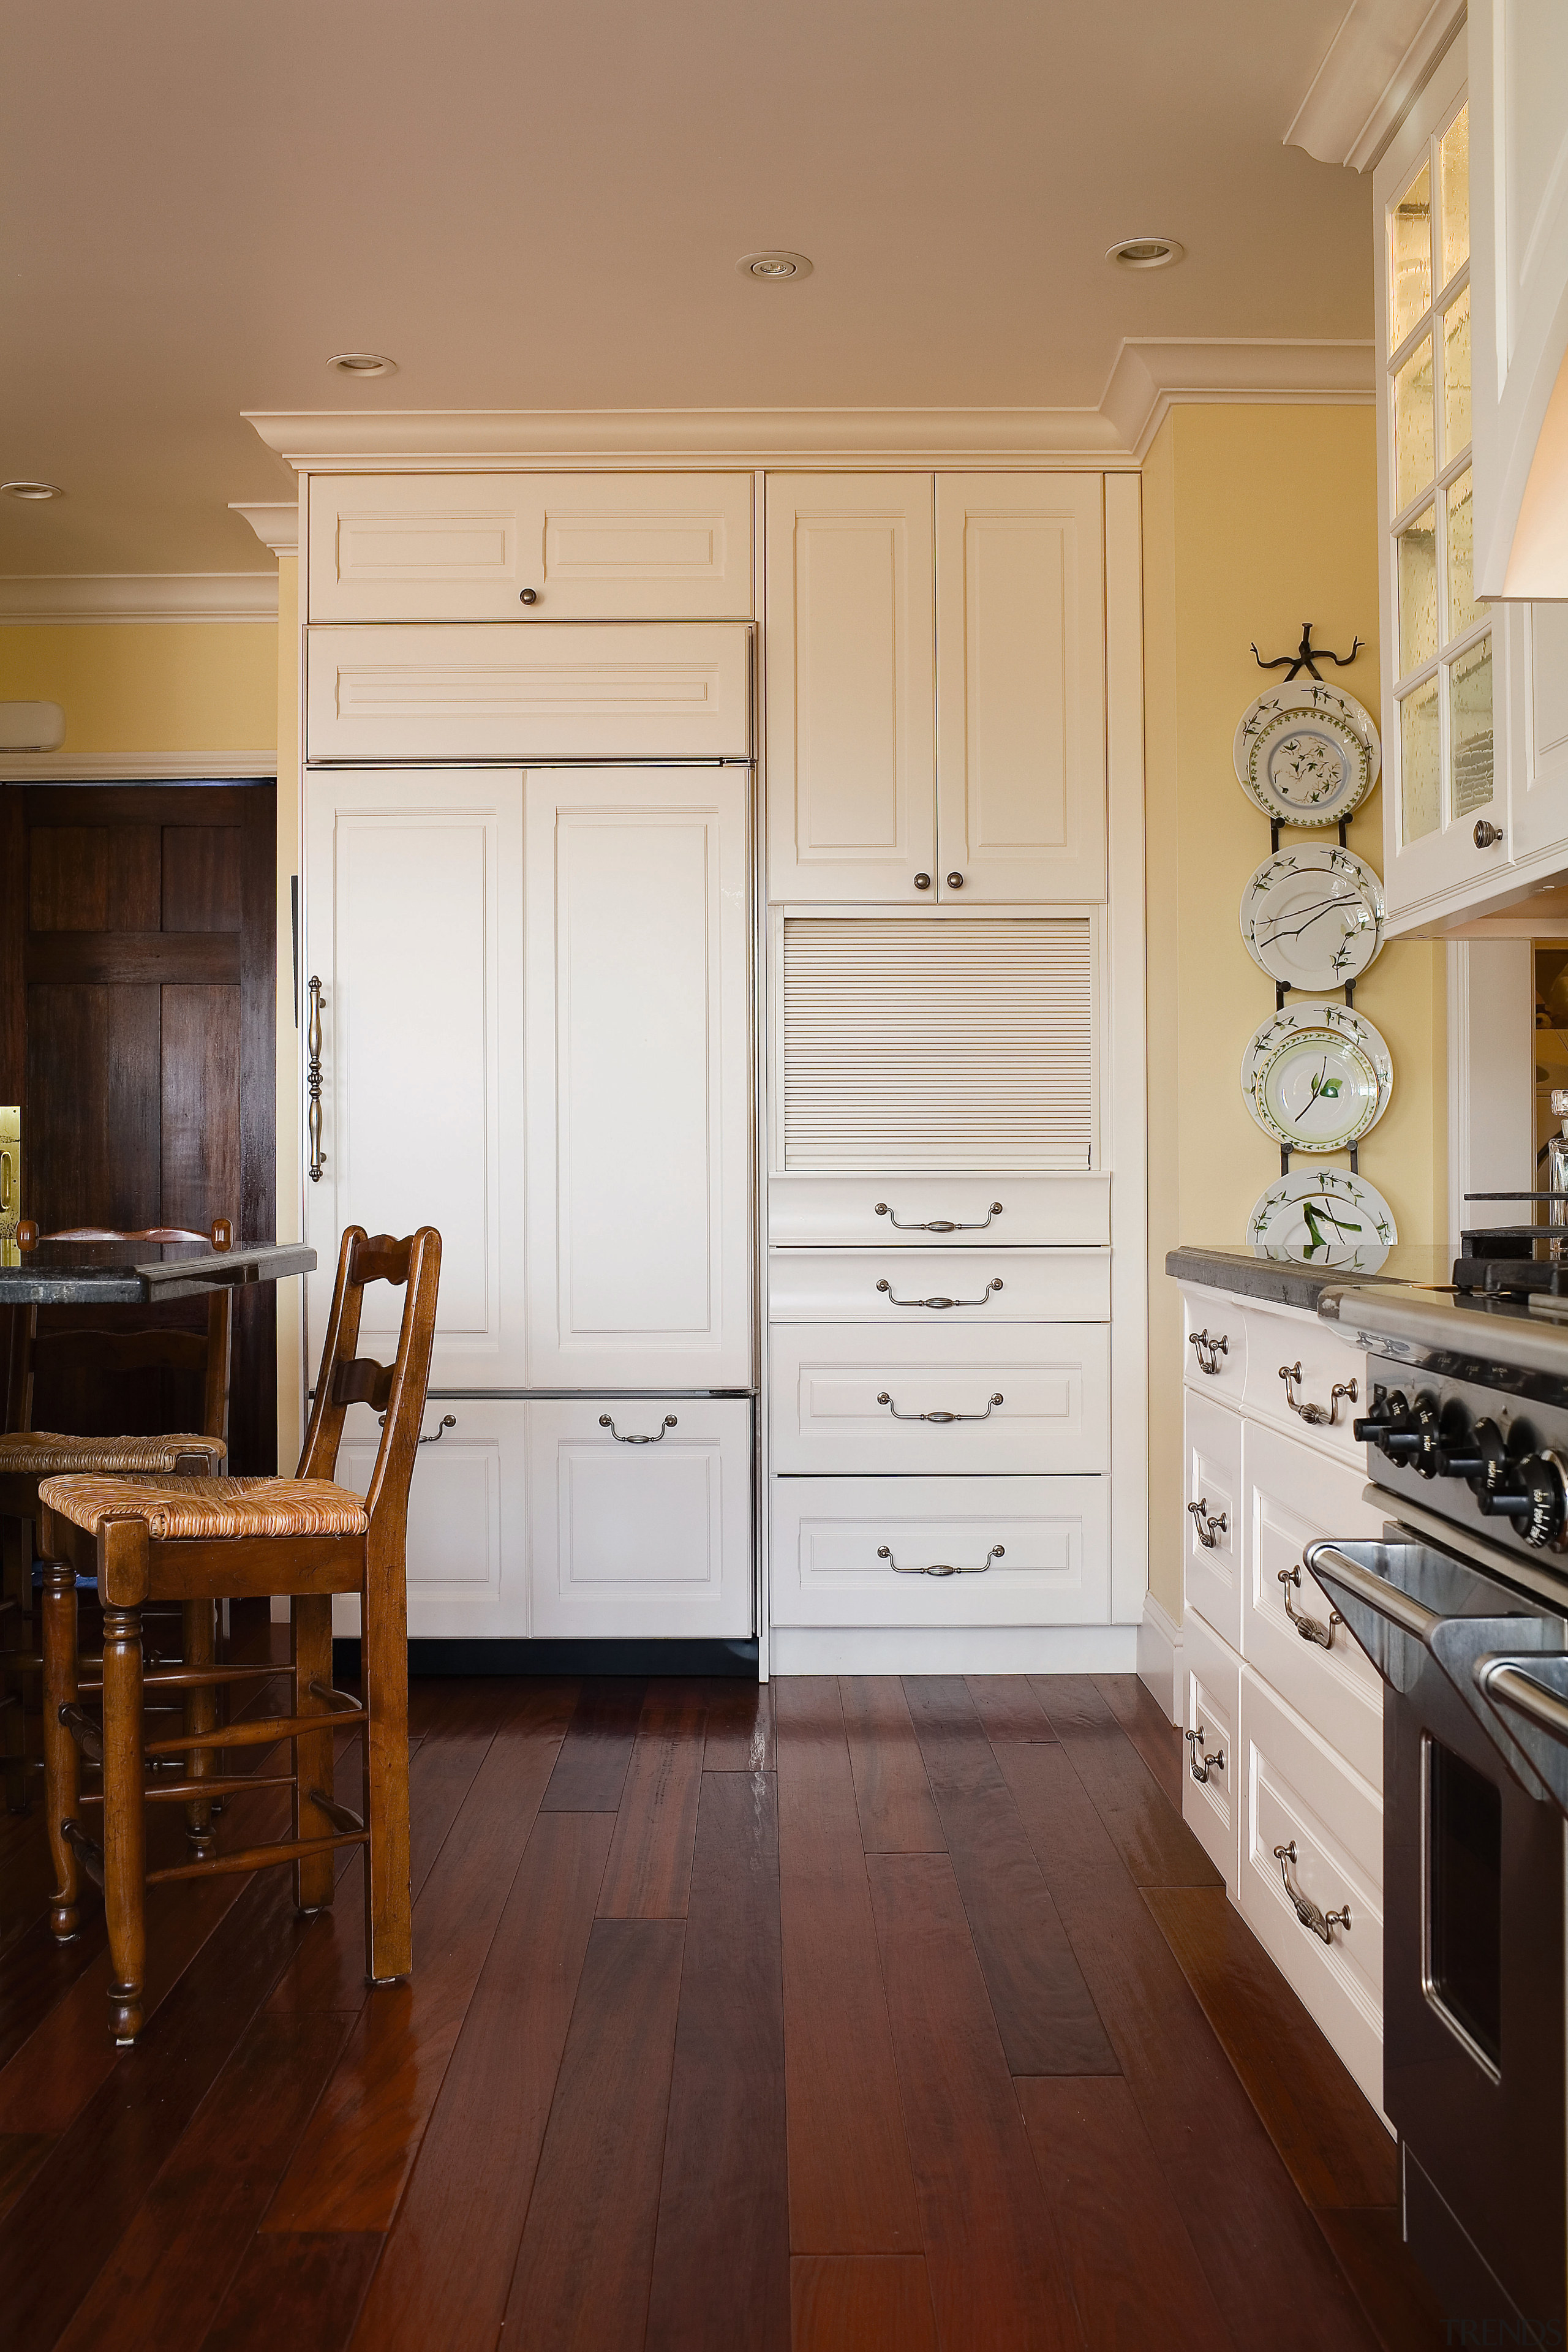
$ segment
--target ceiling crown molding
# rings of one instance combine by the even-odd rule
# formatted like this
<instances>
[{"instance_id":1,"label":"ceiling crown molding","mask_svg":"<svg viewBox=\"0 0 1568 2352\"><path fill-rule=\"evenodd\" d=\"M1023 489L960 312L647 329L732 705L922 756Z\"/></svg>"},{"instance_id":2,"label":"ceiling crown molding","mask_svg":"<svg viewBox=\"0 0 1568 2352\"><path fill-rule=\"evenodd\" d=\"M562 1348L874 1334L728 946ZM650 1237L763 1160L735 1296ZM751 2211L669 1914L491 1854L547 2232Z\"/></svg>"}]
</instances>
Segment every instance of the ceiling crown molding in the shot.
<instances>
[{"instance_id":1,"label":"ceiling crown molding","mask_svg":"<svg viewBox=\"0 0 1568 2352\"><path fill-rule=\"evenodd\" d=\"M181 622L276 622L278 611L278 584L275 572L191 574L16 575L0 577L0 624L115 624Z\"/></svg>"},{"instance_id":2,"label":"ceiling crown molding","mask_svg":"<svg viewBox=\"0 0 1568 2352\"><path fill-rule=\"evenodd\" d=\"M229 510L241 517L261 542L275 557L298 556L300 537L299 500L255 502L229 501Z\"/></svg>"},{"instance_id":3,"label":"ceiling crown molding","mask_svg":"<svg viewBox=\"0 0 1568 2352\"><path fill-rule=\"evenodd\" d=\"M1176 404L1363 404L1374 397L1374 354L1372 341L1186 339L1133 339L1122 342L1100 407L1133 456L1141 463L1166 414Z\"/></svg>"},{"instance_id":4,"label":"ceiling crown molding","mask_svg":"<svg viewBox=\"0 0 1568 2352\"><path fill-rule=\"evenodd\" d=\"M1419 93L1467 20L1466 0L1352 0L1285 138L1319 160L1366 173L1380 160Z\"/></svg>"}]
</instances>

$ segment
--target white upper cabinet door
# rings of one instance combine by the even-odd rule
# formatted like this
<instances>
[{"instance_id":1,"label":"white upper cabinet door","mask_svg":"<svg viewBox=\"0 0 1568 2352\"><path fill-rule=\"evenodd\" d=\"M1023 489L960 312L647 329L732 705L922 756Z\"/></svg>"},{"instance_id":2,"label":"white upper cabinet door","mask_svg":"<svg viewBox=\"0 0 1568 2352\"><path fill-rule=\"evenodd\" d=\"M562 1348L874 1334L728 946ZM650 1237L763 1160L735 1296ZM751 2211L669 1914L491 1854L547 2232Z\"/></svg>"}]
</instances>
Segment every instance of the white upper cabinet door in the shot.
<instances>
[{"instance_id":1,"label":"white upper cabinet door","mask_svg":"<svg viewBox=\"0 0 1568 2352\"><path fill-rule=\"evenodd\" d=\"M513 772L442 772L307 775L305 793L305 910L300 1017L309 1024L310 976L322 982L321 1175L305 1182L305 1235L320 1262L307 1282L308 1359L313 1367L326 1328L342 1231L350 1223L399 1237L427 1223L442 1233L443 1258L432 1366L433 1386L491 1388L522 1384L524 1370L521 1033L522 778ZM367 1293L363 1330L367 1351L391 1360L403 1293L377 1284Z\"/></svg>"},{"instance_id":2,"label":"white upper cabinet door","mask_svg":"<svg viewBox=\"0 0 1568 2352\"><path fill-rule=\"evenodd\" d=\"M306 747L311 763L468 761L746 759L751 750L749 625L686 624L311 627L307 633Z\"/></svg>"},{"instance_id":3,"label":"white upper cabinet door","mask_svg":"<svg viewBox=\"0 0 1568 2352\"><path fill-rule=\"evenodd\" d=\"M937 477L936 487L938 896L973 902L1102 901L1106 895L1106 754L1102 481L1097 474Z\"/></svg>"},{"instance_id":4,"label":"white upper cabinet door","mask_svg":"<svg viewBox=\"0 0 1568 2352\"><path fill-rule=\"evenodd\" d=\"M311 621L748 619L752 612L752 479L748 474L533 474L313 476L309 488L309 617Z\"/></svg>"},{"instance_id":5,"label":"white upper cabinet door","mask_svg":"<svg viewBox=\"0 0 1568 2352\"><path fill-rule=\"evenodd\" d=\"M766 494L767 724L770 898L775 901L930 903L935 874L932 482L928 475L770 476Z\"/></svg>"},{"instance_id":6,"label":"white upper cabinet door","mask_svg":"<svg viewBox=\"0 0 1568 2352\"><path fill-rule=\"evenodd\" d=\"M529 1378L534 1388L749 1388L752 1376L749 944L749 773L735 771L537 770L526 776L527 1215L531 1255Z\"/></svg>"}]
</instances>

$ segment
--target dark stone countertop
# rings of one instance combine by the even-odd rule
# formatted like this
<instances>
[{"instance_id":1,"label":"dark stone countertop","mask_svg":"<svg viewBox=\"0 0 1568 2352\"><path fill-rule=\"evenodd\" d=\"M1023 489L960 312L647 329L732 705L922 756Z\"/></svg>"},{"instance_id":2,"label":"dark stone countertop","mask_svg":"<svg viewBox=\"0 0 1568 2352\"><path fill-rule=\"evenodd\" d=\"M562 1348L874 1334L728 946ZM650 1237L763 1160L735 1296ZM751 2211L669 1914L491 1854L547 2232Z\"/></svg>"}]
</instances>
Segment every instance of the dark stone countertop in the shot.
<instances>
[{"instance_id":1,"label":"dark stone countertop","mask_svg":"<svg viewBox=\"0 0 1568 2352\"><path fill-rule=\"evenodd\" d=\"M1260 1257L1241 1245L1183 1246L1166 1255L1165 1272L1182 1283L1314 1312L1324 1291L1376 1283L1434 1288L1449 1286L1452 1277L1453 1250L1442 1244L1396 1244L1376 1274Z\"/></svg>"},{"instance_id":2,"label":"dark stone countertop","mask_svg":"<svg viewBox=\"0 0 1568 2352\"><path fill-rule=\"evenodd\" d=\"M314 1250L301 1244L242 1246L219 1254L197 1244L42 1243L23 1254L8 1244L5 1254L10 1263L0 1262L0 1307L17 1305L81 1306L137 1305L206 1295L214 1289L272 1281L312 1270L318 1262Z\"/></svg>"}]
</instances>

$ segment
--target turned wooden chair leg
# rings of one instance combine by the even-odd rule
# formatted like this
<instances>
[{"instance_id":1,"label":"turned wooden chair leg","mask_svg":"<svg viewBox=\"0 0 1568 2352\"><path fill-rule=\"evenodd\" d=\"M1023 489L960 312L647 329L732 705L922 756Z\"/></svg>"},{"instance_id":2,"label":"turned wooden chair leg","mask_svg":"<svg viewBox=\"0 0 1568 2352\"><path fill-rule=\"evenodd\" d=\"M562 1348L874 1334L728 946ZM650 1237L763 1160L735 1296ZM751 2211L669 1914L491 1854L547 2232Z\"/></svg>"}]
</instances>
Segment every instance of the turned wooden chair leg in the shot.
<instances>
[{"instance_id":1,"label":"turned wooden chair leg","mask_svg":"<svg viewBox=\"0 0 1568 2352\"><path fill-rule=\"evenodd\" d=\"M315 1791L333 1801L333 1737L331 1707L311 1693L311 1684L331 1688L332 1656L331 1597L323 1595L296 1595L291 1601L291 1656L295 1668L295 1712L300 1716L321 1714L324 1728L295 1738L294 1838L330 1838L334 1829L331 1818L312 1798ZM336 1851L328 1845L321 1853L297 1860L294 1869L295 1902L300 1912L309 1913L331 1906L334 1895Z\"/></svg>"},{"instance_id":2,"label":"turned wooden chair leg","mask_svg":"<svg viewBox=\"0 0 1568 2352\"><path fill-rule=\"evenodd\" d=\"M184 1660L189 1667L211 1667L216 1660L215 1604L210 1598L185 1601L182 1605ZM218 1710L216 1686L209 1685L188 1689L184 1703L184 1729L192 1738L217 1728ZM185 1808L188 1839L198 1856L210 1852L214 1843L212 1800L204 1798L192 1801ZM212 1777L217 1766L218 1751L209 1748L193 1748L185 1755L186 1777L195 1781Z\"/></svg>"},{"instance_id":3,"label":"turned wooden chair leg","mask_svg":"<svg viewBox=\"0 0 1568 2352\"><path fill-rule=\"evenodd\" d=\"M8 1515L0 1519L0 1653L28 1650L31 1631L33 1524ZM26 1750L26 1678L20 1672L0 1672L0 1767L5 1776L7 1811L26 1813L29 1804L29 1780Z\"/></svg>"},{"instance_id":4,"label":"turned wooden chair leg","mask_svg":"<svg viewBox=\"0 0 1568 2352\"><path fill-rule=\"evenodd\" d=\"M142 1659L140 1607L105 1607L103 1615L104 1832L104 1895L113 1979L108 1991L112 2036L123 2047L134 2042L142 2025L145 1966L145 1853L143 1791Z\"/></svg>"},{"instance_id":5,"label":"turned wooden chair leg","mask_svg":"<svg viewBox=\"0 0 1568 2352\"><path fill-rule=\"evenodd\" d=\"M64 1834L63 1823L79 1821L80 1769L78 1744L61 1720L61 1708L79 1706L77 1586L74 1569L68 1563L51 1560L46 1567L42 1604L43 1716L47 1826L58 1884L50 1906L50 1929L57 1941L70 1941L79 1931L80 1864L76 1850Z\"/></svg>"},{"instance_id":6,"label":"turned wooden chair leg","mask_svg":"<svg viewBox=\"0 0 1568 2352\"><path fill-rule=\"evenodd\" d=\"M400 1541L394 1559L378 1559L373 1537L362 1608L362 1699L367 1710L365 1769L365 1821L371 1833L365 1851L366 1974L374 1984L405 1977L412 1970L407 1708L407 1658L404 1558Z\"/></svg>"}]
</instances>

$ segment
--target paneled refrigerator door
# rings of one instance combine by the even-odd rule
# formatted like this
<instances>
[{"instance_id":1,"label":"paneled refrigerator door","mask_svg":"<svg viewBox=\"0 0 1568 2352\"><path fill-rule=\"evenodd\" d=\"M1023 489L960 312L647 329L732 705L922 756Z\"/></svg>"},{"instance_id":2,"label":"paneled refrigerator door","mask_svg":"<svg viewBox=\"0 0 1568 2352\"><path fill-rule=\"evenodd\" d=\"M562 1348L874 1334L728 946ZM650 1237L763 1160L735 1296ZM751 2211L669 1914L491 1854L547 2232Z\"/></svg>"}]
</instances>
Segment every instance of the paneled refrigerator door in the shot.
<instances>
[{"instance_id":1,"label":"paneled refrigerator door","mask_svg":"<svg viewBox=\"0 0 1568 2352\"><path fill-rule=\"evenodd\" d=\"M749 1389L752 1385L752 1095L749 988L750 769L532 769L526 774L527 1216L529 1244L529 1384L535 1389Z\"/></svg>"},{"instance_id":2,"label":"paneled refrigerator door","mask_svg":"<svg viewBox=\"0 0 1568 2352\"><path fill-rule=\"evenodd\" d=\"M426 1223L442 1232L443 1261L431 1381L433 1388L521 1386L524 1377L521 1024L522 777L517 771L306 772L304 911L300 1014L309 1072L315 981L320 984L319 1140L314 1142L308 1076L304 1234L320 1259L307 1286L307 1360L313 1370L327 1323L341 1232L350 1223L400 1236ZM391 1360L403 1294L377 1285L367 1293L363 1331L367 1351Z\"/></svg>"}]
</instances>

